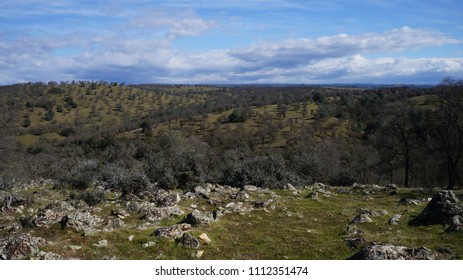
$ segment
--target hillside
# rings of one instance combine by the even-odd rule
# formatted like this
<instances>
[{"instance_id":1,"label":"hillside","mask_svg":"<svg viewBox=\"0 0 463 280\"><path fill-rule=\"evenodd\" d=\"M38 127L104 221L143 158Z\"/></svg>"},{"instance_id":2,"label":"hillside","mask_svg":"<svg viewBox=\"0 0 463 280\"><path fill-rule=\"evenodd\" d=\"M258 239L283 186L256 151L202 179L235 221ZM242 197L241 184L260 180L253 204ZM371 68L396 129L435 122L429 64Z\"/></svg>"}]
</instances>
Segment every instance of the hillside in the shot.
<instances>
[{"instance_id":1,"label":"hillside","mask_svg":"<svg viewBox=\"0 0 463 280\"><path fill-rule=\"evenodd\" d=\"M192 162L181 171L172 170L169 182L181 183L181 176L195 177L193 184L207 181L235 185L243 182L257 184L256 180L243 178L238 183L222 178L230 166L270 157L277 158L275 164L296 170L296 174L282 174L274 180L264 180L276 187L288 180L293 183L312 183L316 181L337 184L358 182L367 183L387 183L392 181L402 185L432 187L445 184L439 176L441 169L430 172L431 165L440 155L434 144L429 142L432 111L437 109L436 92L441 89L395 87L374 89L300 86L243 86L127 85L107 82L73 82L28 83L0 87L2 126L2 151L9 160L0 169L4 177L22 177L30 180L38 176L59 179L63 177L60 173L87 159L96 160L102 169L108 162L122 161L127 165L141 167L145 172L153 168L153 155L160 156L162 139L177 145L181 142L193 157L201 158L201 149L210 151L209 162ZM407 117L411 123L410 131L413 141L407 141L408 160L404 157L403 146L405 140L390 135L399 135L393 119ZM125 151L126 155L107 160L111 149ZM435 154L435 158L421 158L423 152ZM402 117L397 111L401 106L407 112ZM159 174L150 176L152 181L162 179ZM168 169L179 167L168 160ZM409 169L407 179L403 175L403 168ZM199 141L208 146L198 150ZM25 160L30 166L22 166ZM50 170L59 165L59 170ZM385 147L384 143L395 147Z\"/></svg>"}]
</instances>

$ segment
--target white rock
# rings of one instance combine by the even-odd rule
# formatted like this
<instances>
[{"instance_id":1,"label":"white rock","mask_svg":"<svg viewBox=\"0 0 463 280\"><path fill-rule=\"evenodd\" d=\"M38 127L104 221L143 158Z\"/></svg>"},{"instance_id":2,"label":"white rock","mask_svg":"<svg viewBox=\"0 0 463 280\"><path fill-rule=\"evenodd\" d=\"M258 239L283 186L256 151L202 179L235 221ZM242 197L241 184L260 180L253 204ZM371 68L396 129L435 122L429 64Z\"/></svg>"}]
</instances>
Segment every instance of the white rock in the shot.
<instances>
[{"instance_id":1,"label":"white rock","mask_svg":"<svg viewBox=\"0 0 463 280\"><path fill-rule=\"evenodd\" d=\"M208 244L212 241L211 240L206 233L202 233L198 238L201 243L204 244Z\"/></svg>"},{"instance_id":2,"label":"white rock","mask_svg":"<svg viewBox=\"0 0 463 280\"><path fill-rule=\"evenodd\" d=\"M142 245L143 248L153 247L155 244L155 242L151 241L148 242Z\"/></svg>"},{"instance_id":3,"label":"white rock","mask_svg":"<svg viewBox=\"0 0 463 280\"><path fill-rule=\"evenodd\" d=\"M98 248L101 248L109 246L108 245L108 241L106 240L101 240L97 242L92 245Z\"/></svg>"},{"instance_id":4,"label":"white rock","mask_svg":"<svg viewBox=\"0 0 463 280\"><path fill-rule=\"evenodd\" d=\"M82 249L82 246L76 245L69 245L66 247L74 251Z\"/></svg>"}]
</instances>

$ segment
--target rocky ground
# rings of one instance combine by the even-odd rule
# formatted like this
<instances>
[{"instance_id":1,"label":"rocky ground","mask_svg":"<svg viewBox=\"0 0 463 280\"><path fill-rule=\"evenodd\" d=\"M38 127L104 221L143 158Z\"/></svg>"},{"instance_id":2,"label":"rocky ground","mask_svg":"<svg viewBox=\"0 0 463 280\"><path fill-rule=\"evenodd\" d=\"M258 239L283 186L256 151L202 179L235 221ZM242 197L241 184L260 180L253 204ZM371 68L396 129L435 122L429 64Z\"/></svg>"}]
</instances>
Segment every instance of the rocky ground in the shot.
<instances>
[{"instance_id":1,"label":"rocky ground","mask_svg":"<svg viewBox=\"0 0 463 280\"><path fill-rule=\"evenodd\" d=\"M188 258L237 259L458 259L462 253L461 240L463 236L463 206L454 192L433 190L402 190L393 185L385 186L355 184L350 187L331 187L320 183L302 188L297 188L289 184L282 190L261 189L254 186L239 188L209 184L198 186L190 191L172 190L168 191L152 186L148 191L126 195L97 185L84 192L64 188L57 182L41 179L24 184L16 183L11 189L0 191L0 259L184 259Z\"/></svg>"}]
</instances>

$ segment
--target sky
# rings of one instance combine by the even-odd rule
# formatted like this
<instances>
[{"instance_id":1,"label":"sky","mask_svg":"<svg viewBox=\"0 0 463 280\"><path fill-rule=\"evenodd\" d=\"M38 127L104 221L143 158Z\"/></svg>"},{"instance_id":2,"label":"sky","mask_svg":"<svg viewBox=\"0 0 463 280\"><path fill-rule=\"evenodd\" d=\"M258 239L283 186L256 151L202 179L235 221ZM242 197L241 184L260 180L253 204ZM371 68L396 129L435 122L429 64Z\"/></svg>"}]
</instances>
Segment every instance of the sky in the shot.
<instances>
[{"instance_id":1,"label":"sky","mask_svg":"<svg viewBox=\"0 0 463 280\"><path fill-rule=\"evenodd\" d=\"M0 0L0 84L44 81L99 80L131 84L146 83L201 84L266 84L270 83L297 84L367 83L374 84L438 84L445 76L463 80L463 0L318 0L310 1L288 0L265 1L261 0L234 1L174 0L167 1L127 0L104 1L100 0Z\"/></svg>"}]
</instances>

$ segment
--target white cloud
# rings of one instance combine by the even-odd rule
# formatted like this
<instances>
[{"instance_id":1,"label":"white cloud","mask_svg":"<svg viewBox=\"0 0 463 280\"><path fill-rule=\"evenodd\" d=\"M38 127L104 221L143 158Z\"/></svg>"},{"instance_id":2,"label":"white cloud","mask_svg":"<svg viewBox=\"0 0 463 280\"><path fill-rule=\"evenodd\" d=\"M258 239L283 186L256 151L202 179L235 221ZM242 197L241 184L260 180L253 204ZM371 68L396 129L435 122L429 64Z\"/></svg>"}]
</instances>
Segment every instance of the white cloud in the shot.
<instances>
[{"instance_id":1,"label":"white cloud","mask_svg":"<svg viewBox=\"0 0 463 280\"><path fill-rule=\"evenodd\" d=\"M329 36L312 39L293 39L275 43L262 42L248 48L235 50L230 54L242 60L251 62L255 65L265 66L287 64L291 65L298 64L302 64L315 59L331 57L342 57L359 53L373 53L396 52L430 46L440 46L446 44L457 44L462 42L435 31L420 29L414 29L405 26L399 29L393 29L382 34L374 33L368 33L357 35L340 34L335 36Z\"/></svg>"},{"instance_id":2,"label":"white cloud","mask_svg":"<svg viewBox=\"0 0 463 280\"><path fill-rule=\"evenodd\" d=\"M218 25L215 21L203 19L199 17L191 10L174 11L176 12L156 9L154 10L142 11L135 15L124 28L124 30L135 29L145 29L154 30L158 29L162 30L165 29L165 36L171 40L181 37L190 36L196 36L204 33L212 29Z\"/></svg>"},{"instance_id":3,"label":"white cloud","mask_svg":"<svg viewBox=\"0 0 463 280\"><path fill-rule=\"evenodd\" d=\"M463 75L463 58L409 58L400 56L400 51L449 44L461 44L461 42L436 31L404 27L380 33L367 33L356 35L342 34L311 39L307 38L289 39L278 42L258 42L246 47L230 49L221 49L190 53L173 49L171 43L175 38L200 34L214 27L214 23L188 13L189 17L173 22L170 17L158 17L156 21L144 20L130 22L140 28L165 28L163 35L146 38L131 34L115 32L90 36L78 33L59 37L21 37L12 41L0 40L0 65L3 70L0 79L1 84L22 81L88 79L98 79L124 81L130 83L165 82L180 83L300 83L373 82L418 82L437 83L442 77L450 75ZM54 52L63 48L81 48L80 52L67 55L56 55ZM375 54L376 59L367 59L368 54Z\"/></svg>"}]
</instances>

